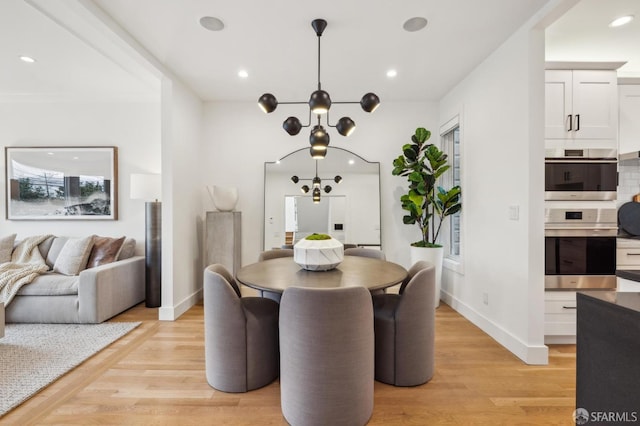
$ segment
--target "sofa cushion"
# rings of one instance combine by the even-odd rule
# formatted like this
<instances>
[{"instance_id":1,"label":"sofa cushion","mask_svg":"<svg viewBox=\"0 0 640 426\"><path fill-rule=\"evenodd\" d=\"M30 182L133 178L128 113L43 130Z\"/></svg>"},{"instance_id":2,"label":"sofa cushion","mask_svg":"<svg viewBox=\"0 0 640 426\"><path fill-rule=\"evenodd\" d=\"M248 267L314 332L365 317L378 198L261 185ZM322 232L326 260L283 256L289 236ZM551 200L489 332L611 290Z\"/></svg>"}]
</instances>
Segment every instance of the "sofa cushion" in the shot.
<instances>
[{"instance_id":1,"label":"sofa cushion","mask_svg":"<svg viewBox=\"0 0 640 426\"><path fill-rule=\"evenodd\" d=\"M16 236L16 233L5 237L0 238L0 263L10 262Z\"/></svg>"},{"instance_id":2,"label":"sofa cushion","mask_svg":"<svg viewBox=\"0 0 640 426\"><path fill-rule=\"evenodd\" d=\"M122 260L127 259L133 257L135 253L136 241L134 238L126 238L117 256L117 260Z\"/></svg>"},{"instance_id":3,"label":"sofa cushion","mask_svg":"<svg viewBox=\"0 0 640 426\"><path fill-rule=\"evenodd\" d=\"M53 243L53 242L56 238L55 236L51 236L41 243L39 244L38 248L43 258L46 261L48 254ZM54 265L52 264L47 266L51 267L50 268Z\"/></svg>"},{"instance_id":4,"label":"sofa cushion","mask_svg":"<svg viewBox=\"0 0 640 426\"><path fill-rule=\"evenodd\" d=\"M72 238L68 239L57 258L53 268L54 271L65 275L76 275L85 268L93 245L93 236L82 238Z\"/></svg>"},{"instance_id":5,"label":"sofa cushion","mask_svg":"<svg viewBox=\"0 0 640 426\"><path fill-rule=\"evenodd\" d=\"M124 236L120 238L101 237L95 236L93 247L86 266L87 269L110 263L115 261L125 240Z\"/></svg>"},{"instance_id":6,"label":"sofa cushion","mask_svg":"<svg viewBox=\"0 0 640 426\"><path fill-rule=\"evenodd\" d=\"M46 262L48 266L52 269L59 254L69 238L67 237L55 237L52 242L46 257Z\"/></svg>"},{"instance_id":7,"label":"sofa cushion","mask_svg":"<svg viewBox=\"0 0 640 426\"><path fill-rule=\"evenodd\" d=\"M78 294L78 290L79 276L67 276L56 273L49 272L39 276L31 283L21 287L17 294L19 296L47 296L70 295L74 295Z\"/></svg>"}]
</instances>

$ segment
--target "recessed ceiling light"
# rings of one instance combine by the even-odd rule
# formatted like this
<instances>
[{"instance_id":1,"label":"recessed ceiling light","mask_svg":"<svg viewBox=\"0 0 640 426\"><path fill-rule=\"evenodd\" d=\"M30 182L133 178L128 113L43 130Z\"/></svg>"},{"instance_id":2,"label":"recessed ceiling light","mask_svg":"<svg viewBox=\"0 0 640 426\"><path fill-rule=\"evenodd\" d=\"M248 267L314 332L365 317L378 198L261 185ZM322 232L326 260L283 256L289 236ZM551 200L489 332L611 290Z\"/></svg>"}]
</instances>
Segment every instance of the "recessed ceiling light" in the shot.
<instances>
[{"instance_id":1,"label":"recessed ceiling light","mask_svg":"<svg viewBox=\"0 0 640 426\"><path fill-rule=\"evenodd\" d=\"M397 71L394 69L389 69L386 74L388 78L393 78L397 76Z\"/></svg>"},{"instance_id":2,"label":"recessed ceiling light","mask_svg":"<svg viewBox=\"0 0 640 426\"><path fill-rule=\"evenodd\" d=\"M349 159L348 162L348 164L352 165L356 163L355 162L353 159Z\"/></svg>"},{"instance_id":3,"label":"recessed ceiling light","mask_svg":"<svg viewBox=\"0 0 640 426\"><path fill-rule=\"evenodd\" d=\"M419 31L427 26L427 19L423 17L414 17L409 19L403 24L404 31L405 30L411 32Z\"/></svg>"},{"instance_id":4,"label":"recessed ceiling light","mask_svg":"<svg viewBox=\"0 0 640 426\"><path fill-rule=\"evenodd\" d=\"M238 75L239 77L245 79L243 78L248 78L249 75L247 71L243 69L238 71Z\"/></svg>"},{"instance_id":5,"label":"recessed ceiling light","mask_svg":"<svg viewBox=\"0 0 640 426\"><path fill-rule=\"evenodd\" d=\"M24 62L29 63L33 63L37 61L33 58L28 56L21 56L18 58Z\"/></svg>"},{"instance_id":6,"label":"recessed ceiling light","mask_svg":"<svg viewBox=\"0 0 640 426\"><path fill-rule=\"evenodd\" d=\"M218 18L209 16L205 16L200 19L200 25L206 29L212 31L220 31L224 29L224 23Z\"/></svg>"},{"instance_id":7,"label":"recessed ceiling light","mask_svg":"<svg viewBox=\"0 0 640 426\"><path fill-rule=\"evenodd\" d=\"M617 27L622 26L630 22L634 19L634 15L626 15L628 16L623 16L616 19L612 21L609 25L609 27Z\"/></svg>"}]
</instances>

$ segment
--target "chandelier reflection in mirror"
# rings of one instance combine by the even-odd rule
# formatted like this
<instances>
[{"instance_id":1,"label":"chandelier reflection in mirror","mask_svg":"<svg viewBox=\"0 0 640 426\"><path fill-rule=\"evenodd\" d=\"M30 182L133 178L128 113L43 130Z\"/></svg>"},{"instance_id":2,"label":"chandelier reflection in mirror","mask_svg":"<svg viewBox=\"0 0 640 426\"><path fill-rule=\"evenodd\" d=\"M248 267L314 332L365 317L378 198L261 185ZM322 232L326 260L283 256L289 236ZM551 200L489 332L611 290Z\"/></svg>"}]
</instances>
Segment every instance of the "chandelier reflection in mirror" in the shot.
<instances>
[{"instance_id":1,"label":"chandelier reflection in mirror","mask_svg":"<svg viewBox=\"0 0 640 426\"><path fill-rule=\"evenodd\" d=\"M320 46L321 37L327 25L325 19L314 19L311 24L318 38L318 77L317 90L312 93L308 102L301 101L297 102L278 102L273 94L265 93L258 99L258 104L265 113L272 113L279 104L309 104L309 123L304 126L297 117L290 116L283 123L284 130L291 136L297 135L303 127L311 127L312 114L317 115L317 124L312 127L310 135L310 155L315 159L324 159L331 138L321 123L321 116L326 114L326 123L328 127L335 127L340 135L347 136L351 134L355 128L355 122L349 117L341 117L335 125L329 124L329 111L332 104L355 104L359 103L363 110L370 113L376 109L380 102L379 97L371 92L364 95L360 101L332 102L329 93L322 90L320 78L321 63Z\"/></svg>"},{"instance_id":2,"label":"chandelier reflection in mirror","mask_svg":"<svg viewBox=\"0 0 640 426\"><path fill-rule=\"evenodd\" d=\"M320 202L321 196L321 190L328 194L332 191L332 187L330 185L326 185L322 188L322 179L318 175L318 165L316 159L316 165L315 176L312 178L300 178L296 175L291 176L291 180L295 185L301 181L311 181L312 186L306 185L306 184L301 186L301 192L306 195L311 189L312 193L313 202L316 204ZM337 185L342 181L342 177L339 174L331 178Z\"/></svg>"}]
</instances>

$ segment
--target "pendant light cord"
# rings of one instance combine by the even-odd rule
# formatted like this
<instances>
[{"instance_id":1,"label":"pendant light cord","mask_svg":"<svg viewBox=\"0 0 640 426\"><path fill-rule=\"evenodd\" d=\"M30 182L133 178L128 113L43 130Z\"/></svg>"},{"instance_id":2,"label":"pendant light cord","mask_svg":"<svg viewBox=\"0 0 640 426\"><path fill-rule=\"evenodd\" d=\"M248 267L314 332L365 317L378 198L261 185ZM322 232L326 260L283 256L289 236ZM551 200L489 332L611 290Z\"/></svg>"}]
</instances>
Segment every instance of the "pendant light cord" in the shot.
<instances>
[{"instance_id":1,"label":"pendant light cord","mask_svg":"<svg viewBox=\"0 0 640 426\"><path fill-rule=\"evenodd\" d=\"M321 54L320 51L321 47L320 45L321 41L321 37L322 36L318 35L318 90L321 90L320 73Z\"/></svg>"}]
</instances>

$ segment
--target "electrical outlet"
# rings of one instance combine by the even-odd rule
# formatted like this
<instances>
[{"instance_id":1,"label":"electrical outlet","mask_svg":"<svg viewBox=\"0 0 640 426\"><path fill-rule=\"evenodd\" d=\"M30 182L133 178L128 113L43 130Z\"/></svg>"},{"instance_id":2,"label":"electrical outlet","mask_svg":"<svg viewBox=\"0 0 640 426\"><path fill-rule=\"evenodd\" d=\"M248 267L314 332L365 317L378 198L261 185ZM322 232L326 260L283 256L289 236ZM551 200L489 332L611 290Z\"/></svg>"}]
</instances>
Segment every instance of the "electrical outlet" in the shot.
<instances>
[{"instance_id":1,"label":"electrical outlet","mask_svg":"<svg viewBox=\"0 0 640 426\"><path fill-rule=\"evenodd\" d=\"M488 297L488 293L484 292L485 293L482 293L483 302L486 306L487 305L489 304Z\"/></svg>"}]
</instances>

